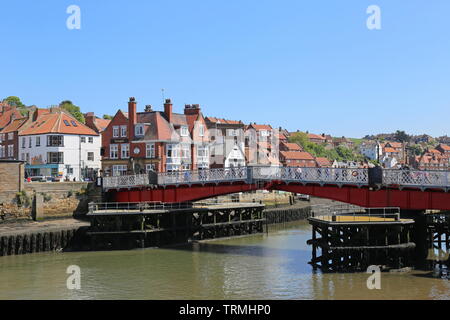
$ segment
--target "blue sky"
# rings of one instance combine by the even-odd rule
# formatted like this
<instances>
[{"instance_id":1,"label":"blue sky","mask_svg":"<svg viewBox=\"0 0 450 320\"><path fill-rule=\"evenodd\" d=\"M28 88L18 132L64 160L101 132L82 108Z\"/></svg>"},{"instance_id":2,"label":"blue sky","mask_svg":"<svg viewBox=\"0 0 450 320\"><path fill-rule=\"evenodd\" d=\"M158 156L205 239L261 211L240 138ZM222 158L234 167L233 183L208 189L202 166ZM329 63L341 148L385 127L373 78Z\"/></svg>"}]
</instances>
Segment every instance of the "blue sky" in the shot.
<instances>
[{"instance_id":1,"label":"blue sky","mask_svg":"<svg viewBox=\"0 0 450 320\"><path fill-rule=\"evenodd\" d=\"M20 96L24 103L47 107L69 98L85 112L93 111L97 114L114 114L118 108L125 109L128 98L135 95L140 110L148 103L158 110L162 109L161 87L165 89L165 96L172 99L176 111L181 112L184 104L199 103L204 114L249 122L270 123L275 127L282 126L288 129L360 137L370 133L391 132L399 129L415 134L427 133L438 136L450 133L450 23L448 16L450 0L419 1L341 0L288 1L282 0L193 0L187 1L149 0L71 0L3 1L0 5L1 72L0 85L0 98L12 95ZM373 3L381 8L382 30L368 30L366 8ZM81 30L70 30L66 28L67 7L74 4L81 8Z\"/></svg>"}]
</instances>

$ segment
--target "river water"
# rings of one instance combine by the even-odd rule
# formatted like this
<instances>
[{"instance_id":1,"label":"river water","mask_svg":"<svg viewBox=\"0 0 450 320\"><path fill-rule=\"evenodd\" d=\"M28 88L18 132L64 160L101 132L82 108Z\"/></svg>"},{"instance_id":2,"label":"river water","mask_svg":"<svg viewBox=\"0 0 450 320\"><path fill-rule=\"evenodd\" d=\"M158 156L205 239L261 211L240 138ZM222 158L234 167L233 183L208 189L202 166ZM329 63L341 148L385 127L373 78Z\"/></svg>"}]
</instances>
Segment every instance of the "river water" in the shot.
<instances>
[{"instance_id":1,"label":"river water","mask_svg":"<svg viewBox=\"0 0 450 320\"><path fill-rule=\"evenodd\" d=\"M305 244L311 236L311 229L307 222L297 222L279 226L271 226L268 234L255 235L247 237L219 240L161 249L151 249L124 251L58 253L46 253L16 256L0 257L0 299L389 299L450 299L450 281L430 276L430 272L381 273L381 290L369 290L366 284L369 274L363 273L335 274L324 274L314 271L308 263L311 257L311 248ZM81 269L81 290L67 290L67 267L75 264Z\"/></svg>"}]
</instances>

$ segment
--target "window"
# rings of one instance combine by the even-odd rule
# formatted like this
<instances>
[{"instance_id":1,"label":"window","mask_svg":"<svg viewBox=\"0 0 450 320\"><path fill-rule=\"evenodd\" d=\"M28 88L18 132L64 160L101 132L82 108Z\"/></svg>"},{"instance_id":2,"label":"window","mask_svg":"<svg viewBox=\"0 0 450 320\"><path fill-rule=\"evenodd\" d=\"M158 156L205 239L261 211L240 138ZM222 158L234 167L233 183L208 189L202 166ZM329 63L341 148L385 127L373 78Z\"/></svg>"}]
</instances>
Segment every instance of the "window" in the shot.
<instances>
[{"instance_id":1,"label":"window","mask_svg":"<svg viewBox=\"0 0 450 320\"><path fill-rule=\"evenodd\" d=\"M77 127L78 126L76 122L72 120L71 123L74 127Z\"/></svg>"},{"instance_id":2,"label":"window","mask_svg":"<svg viewBox=\"0 0 450 320\"><path fill-rule=\"evenodd\" d=\"M266 137L269 136L269 131L265 130L262 130L260 133L260 134L262 137Z\"/></svg>"},{"instance_id":3,"label":"window","mask_svg":"<svg viewBox=\"0 0 450 320\"><path fill-rule=\"evenodd\" d=\"M88 141L89 143L93 143L93 137L88 137Z\"/></svg>"},{"instance_id":4,"label":"window","mask_svg":"<svg viewBox=\"0 0 450 320\"><path fill-rule=\"evenodd\" d=\"M138 136L143 136L144 134L144 128L142 124L137 124L135 128L135 135Z\"/></svg>"},{"instance_id":5,"label":"window","mask_svg":"<svg viewBox=\"0 0 450 320\"><path fill-rule=\"evenodd\" d=\"M40 145L40 136L37 136L36 139L36 147L39 147Z\"/></svg>"},{"instance_id":6,"label":"window","mask_svg":"<svg viewBox=\"0 0 450 320\"><path fill-rule=\"evenodd\" d=\"M118 159L118 145L114 144L111 144L110 147L110 159Z\"/></svg>"},{"instance_id":7,"label":"window","mask_svg":"<svg viewBox=\"0 0 450 320\"><path fill-rule=\"evenodd\" d=\"M48 136L47 137L47 146L58 147L63 147L64 145L64 141L63 136L58 135L50 135Z\"/></svg>"},{"instance_id":8,"label":"window","mask_svg":"<svg viewBox=\"0 0 450 320\"><path fill-rule=\"evenodd\" d=\"M113 126L113 136L114 138L118 138L119 136L119 126Z\"/></svg>"},{"instance_id":9,"label":"window","mask_svg":"<svg viewBox=\"0 0 450 320\"><path fill-rule=\"evenodd\" d=\"M12 145L8 145L8 157L13 157L14 155L14 146Z\"/></svg>"},{"instance_id":10,"label":"window","mask_svg":"<svg viewBox=\"0 0 450 320\"><path fill-rule=\"evenodd\" d=\"M26 139L24 136L22 139L22 148L25 148L26 146Z\"/></svg>"},{"instance_id":11,"label":"window","mask_svg":"<svg viewBox=\"0 0 450 320\"><path fill-rule=\"evenodd\" d=\"M182 126L181 129L181 136L188 136L188 127L184 126Z\"/></svg>"},{"instance_id":12,"label":"window","mask_svg":"<svg viewBox=\"0 0 450 320\"><path fill-rule=\"evenodd\" d=\"M155 164L146 164L146 173L149 173L150 171L154 172L155 170Z\"/></svg>"},{"instance_id":13,"label":"window","mask_svg":"<svg viewBox=\"0 0 450 320\"><path fill-rule=\"evenodd\" d=\"M28 153L26 153L26 159L25 159L27 163L30 163L30 154Z\"/></svg>"},{"instance_id":14,"label":"window","mask_svg":"<svg viewBox=\"0 0 450 320\"><path fill-rule=\"evenodd\" d=\"M119 176L126 175L127 173L127 165L113 165L112 169L113 173L113 176Z\"/></svg>"},{"instance_id":15,"label":"window","mask_svg":"<svg viewBox=\"0 0 450 320\"><path fill-rule=\"evenodd\" d=\"M0 146L0 158L4 158L5 157L4 152L4 147L2 146Z\"/></svg>"},{"instance_id":16,"label":"window","mask_svg":"<svg viewBox=\"0 0 450 320\"><path fill-rule=\"evenodd\" d=\"M179 149L179 145L177 144L168 144L167 147L167 157L170 158L178 158L180 150Z\"/></svg>"},{"instance_id":17,"label":"window","mask_svg":"<svg viewBox=\"0 0 450 320\"><path fill-rule=\"evenodd\" d=\"M125 125L123 125L119 128L121 128L121 137L127 137L127 126Z\"/></svg>"},{"instance_id":18,"label":"window","mask_svg":"<svg viewBox=\"0 0 450 320\"><path fill-rule=\"evenodd\" d=\"M29 137L29 148L33 147L32 146L32 137Z\"/></svg>"},{"instance_id":19,"label":"window","mask_svg":"<svg viewBox=\"0 0 450 320\"><path fill-rule=\"evenodd\" d=\"M88 152L87 155L87 161L94 161L94 152Z\"/></svg>"},{"instance_id":20,"label":"window","mask_svg":"<svg viewBox=\"0 0 450 320\"><path fill-rule=\"evenodd\" d=\"M126 159L129 158L130 154L129 156L129 144L122 144L121 147L121 157L122 159Z\"/></svg>"},{"instance_id":21,"label":"window","mask_svg":"<svg viewBox=\"0 0 450 320\"><path fill-rule=\"evenodd\" d=\"M206 147L198 147L197 150L197 154L198 158L207 157L208 157L208 148Z\"/></svg>"},{"instance_id":22,"label":"window","mask_svg":"<svg viewBox=\"0 0 450 320\"><path fill-rule=\"evenodd\" d=\"M8 134L8 140L13 140L14 134L13 132L9 133Z\"/></svg>"},{"instance_id":23,"label":"window","mask_svg":"<svg viewBox=\"0 0 450 320\"><path fill-rule=\"evenodd\" d=\"M188 144L183 144L182 146L181 153L181 157L185 159L190 159L191 157L190 149L190 145Z\"/></svg>"},{"instance_id":24,"label":"window","mask_svg":"<svg viewBox=\"0 0 450 320\"><path fill-rule=\"evenodd\" d=\"M69 122L67 120L63 120L63 121L66 126L70 126Z\"/></svg>"},{"instance_id":25,"label":"window","mask_svg":"<svg viewBox=\"0 0 450 320\"><path fill-rule=\"evenodd\" d=\"M86 141L86 137L81 137L80 140L81 138L81 143L85 143Z\"/></svg>"},{"instance_id":26,"label":"window","mask_svg":"<svg viewBox=\"0 0 450 320\"><path fill-rule=\"evenodd\" d=\"M149 158L155 158L155 144L153 143L149 144L146 144L146 157Z\"/></svg>"},{"instance_id":27,"label":"window","mask_svg":"<svg viewBox=\"0 0 450 320\"><path fill-rule=\"evenodd\" d=\"M205 125L201 124L199 126L199 136L203 137L204 135L204 126Z\"/></svg>"},{"instance_id":28,"label":"window","mask_svg":"<svg viewBox=\"0 0 450 320\"><path fill-rule=\"evenodd\" d=\"M63 152L48 152L47 155L47 163L52 164L63 164L64 162Z\"/></svg>"}]
</instances>

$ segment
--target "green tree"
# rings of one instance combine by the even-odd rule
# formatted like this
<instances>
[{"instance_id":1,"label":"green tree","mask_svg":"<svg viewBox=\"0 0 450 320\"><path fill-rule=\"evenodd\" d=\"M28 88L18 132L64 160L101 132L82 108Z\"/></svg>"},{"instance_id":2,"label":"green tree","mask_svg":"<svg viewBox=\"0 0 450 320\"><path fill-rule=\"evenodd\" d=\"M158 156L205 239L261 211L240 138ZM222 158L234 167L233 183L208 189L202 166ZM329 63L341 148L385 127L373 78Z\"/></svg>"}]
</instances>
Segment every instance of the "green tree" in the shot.
<instances>
[{"instance_id":1,"label":"green tree","mask_svg":"<svg viewBox=\"0 0 450 320\"><path fill-rule=\"evenodd\" d=\"M64 100L66 101L62 101L59 105L60 108L65 110L70 113L73 117L82 123L85 123L85 119L83 114L78 106L74 105L71 100Z\"/></svg>"},{"instance_id":2,"label":"green tree","mask_svg":"<svg viewBox=\"0 0 450 320\"><path fill-rule=\"evenodd\" d=\"M15 106L19 108L22 108L26 106L21 102L21 101L19 97L15 96L10 96L6 98L2 101L7 103L11 106Z\"/></svg>"},{"instance_id":3,"label":"green tree","mask_svg":"<svg viewBox=\"0 0 450 320\"><path fill-rule=\"evenodd\" d=\"M401 142L405 142L410 140L410 136L404 131L397 130L394 136L397 141Z\"/></svg>"},{"instance_id":4,"label":"green tree","mask_svg":"<svg viewBox=\"0 0 450 320\"><path fill-rule=\"evenodd\" d=\"M113 116L105 114L103 115L103 119L110 120L114 119L113 118Z\"/></svg>"}]
</instances>

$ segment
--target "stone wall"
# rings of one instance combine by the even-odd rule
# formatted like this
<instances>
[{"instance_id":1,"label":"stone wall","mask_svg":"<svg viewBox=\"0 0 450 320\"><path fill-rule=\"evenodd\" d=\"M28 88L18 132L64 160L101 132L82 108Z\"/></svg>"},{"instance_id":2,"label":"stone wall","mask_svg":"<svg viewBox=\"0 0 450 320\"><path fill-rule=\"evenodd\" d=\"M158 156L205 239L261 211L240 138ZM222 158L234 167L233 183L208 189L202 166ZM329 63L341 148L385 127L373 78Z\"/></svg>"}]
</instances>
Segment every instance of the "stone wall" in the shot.
<instances>
[{"instance_id":1,"label":"stone wall","mask_svg":"<svg viewBox=\"0 0 450 320\"><path fill-rule=\"evenodd\" d=\"M87 213L88 207L88 203L92 201L97 202L101 201L101 190L96 187L94 183L82 182L57 182L37 183L34 182L25 184L22 192L16 193L6 201L3 204L0 208L0 216L3 216L3 219L30 219L32 215L32 205L36 194L42 195L42 213L44 217L54 217L77 216L81 216Z\"/></svg>"},{"instance_id":2,"label":"stone wall","mask_svg":"<svg viewBox=\"0 0 450 320\"><path fill-rule=\"evenodd\" d=\"M24 187L24 163L19 161L0 160L0 203L7 203L16 197L17 193L22 191Z\"/></svg>"}]
</instances>

